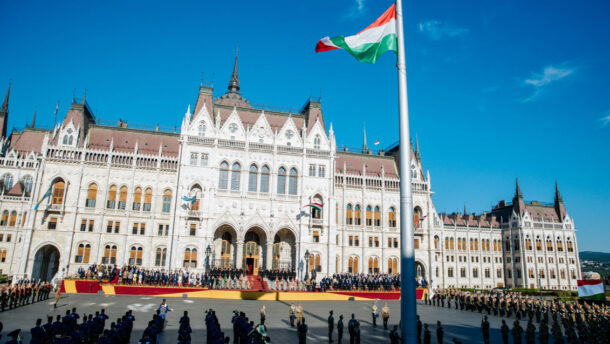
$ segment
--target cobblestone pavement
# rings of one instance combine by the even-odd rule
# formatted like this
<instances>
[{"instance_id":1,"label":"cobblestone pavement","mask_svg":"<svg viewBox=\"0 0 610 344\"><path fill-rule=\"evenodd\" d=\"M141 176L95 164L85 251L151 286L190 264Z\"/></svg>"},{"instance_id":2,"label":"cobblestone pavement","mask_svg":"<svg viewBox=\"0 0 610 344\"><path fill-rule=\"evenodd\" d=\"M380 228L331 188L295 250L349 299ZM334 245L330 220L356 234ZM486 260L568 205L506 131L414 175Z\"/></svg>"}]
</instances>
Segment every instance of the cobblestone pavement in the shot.
<instances>
[{"instance_id":1,"label":"cobblestone pavement","mask_svg":"<svg viewBox=\"0 0 610 344\"><path fill-rule=\"evenodd\" d=\"M233 310L243 311L252 320L258 323L260 308L265 303L267 310L266 323L271 342L288 344L297 342L296 330L289 326L288 315L289 303L278 301L247 301L169 298L168 303L175 311L168 314L168 324L160 339L160 343L176 343L178 322L184 310L188 310L193 330L192 337L193 343L205 343L204 310L211 308L215 310L225 334L233 339L231 319ZM65 314L66 310L76 306L78 314L90 314L104 307L110 318L107 324L124 314L126 310L132 309L136 319L132 336L132 343L137 343L147 323L160 303L161 298L137 296L67 295L63 294L57 308L53 310L53 297L46 301L0 313L0 320L4 325L2 341L8 340L6 334L16 328L22 328L21 338L24 343L29 343L30 339L29 329L34 326L36 318L42 318L44 324L47 315ZM361 321L361 343L389 343L388 332L383 329L382 322L379 317L377 329L373 327L370 311L371 301L333 301L310 301L301 303L304 309L306 321L309 327L308 342L319 343L327 342L327 319L329 310L334 309L335 321L343 313L345 327L343 343L349 343L347 323L352 313ZM480 326L482 315L474 312L443 309L425 305L418 300L418 312L423 322L429 324L432 335L432 342L436 344L436 321L440 320L444 329L444 342L450 343L454 337L465 343L483 343ZM501 342L500 332L501 318L491 315L489 319L491 327L491 343ZM398 323L399 301L388 301L391 311L390 328ZM378 301L378 308L383 307L383 301ZM513 317L506 322L512 327ZM333 338L336 344L336 325ZM521 320L521 325L525 328L526 322Z\"/></svg>"}]
</instances>

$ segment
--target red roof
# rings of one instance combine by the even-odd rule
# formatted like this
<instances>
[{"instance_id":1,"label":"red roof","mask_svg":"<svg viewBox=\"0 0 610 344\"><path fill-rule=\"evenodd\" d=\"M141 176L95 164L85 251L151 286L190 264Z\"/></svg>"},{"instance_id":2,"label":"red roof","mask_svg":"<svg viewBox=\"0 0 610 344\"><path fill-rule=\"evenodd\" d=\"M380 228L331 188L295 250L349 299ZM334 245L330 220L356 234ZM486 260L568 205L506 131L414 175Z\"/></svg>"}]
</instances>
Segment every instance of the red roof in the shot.
<instances>
[{"instance_id":1,"label":"red roof","mask_svg":"<svg viewBox=\"0 0 610 344\"><path fill-rule=\"evenodd\" d=\"M344 173L361 175L363 172L363 167L366 166L366 175L382 176L382 166L386 177L394 178L398 178L398 174L395 162L393 158L389 157L373 155L367 155L354 153L338 152L336 159L336 169L338 173Z\"/></svg>"},{"instance_id":2,"label":"red roof","mask_svg":"<svg viewBox=\"0 0 610 344\"><path fill-rule=\"evenodd\" d=\"M179 150L179 135L153 131L147 131L124 128L96 126L91 126L89 134L89 149L108 150L112 141L113 145L113 150L119 152L133 153L137 142L138 148L138 152L141 154L158 155L160 146L162 149L162 155L172 157L177 157Z\"/></svg>"}]
</instances>

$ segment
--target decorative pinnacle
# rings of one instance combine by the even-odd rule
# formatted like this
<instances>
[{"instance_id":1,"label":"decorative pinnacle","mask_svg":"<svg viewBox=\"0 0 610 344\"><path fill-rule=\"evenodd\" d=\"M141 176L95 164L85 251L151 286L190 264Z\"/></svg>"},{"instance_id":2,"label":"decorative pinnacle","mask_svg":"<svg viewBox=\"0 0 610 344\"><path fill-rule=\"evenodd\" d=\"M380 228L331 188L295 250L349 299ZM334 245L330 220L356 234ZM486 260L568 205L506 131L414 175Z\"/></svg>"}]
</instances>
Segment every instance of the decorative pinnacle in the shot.
<instances>
[{"instance_id":1,"label":"decorative pinnacle","mask_svg":"<svg viewBox=\"0 0 610 344\"><path fill-rule=\"evenodd\" d=\"M228 88L230 92L233 92L238 93L240 89L240 85L238 75L238 47L237 45L236 52L236 53L232 75L230 80Z\"/></svg>"}]
</instances>

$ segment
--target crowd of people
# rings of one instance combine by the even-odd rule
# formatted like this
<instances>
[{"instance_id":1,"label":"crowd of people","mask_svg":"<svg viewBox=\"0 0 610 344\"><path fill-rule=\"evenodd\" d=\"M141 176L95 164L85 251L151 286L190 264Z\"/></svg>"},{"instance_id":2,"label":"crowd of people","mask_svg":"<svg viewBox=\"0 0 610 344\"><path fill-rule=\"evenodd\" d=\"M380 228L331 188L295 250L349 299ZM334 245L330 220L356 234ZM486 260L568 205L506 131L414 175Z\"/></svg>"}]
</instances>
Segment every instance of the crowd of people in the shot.
<instances>
[{"instance_id":1,"label":"crowd of people","mask_svg":"<svg viewBox=\"0 0 610 344\"><path fill-rule=\"evenodd\" d=\"M331 290L356 290L379 291L394 291L400 289L400 274L366 274L362 273L358 274L344 273L339 273L337 274L333 274L332 277L325 277L320 280L319 284L322 291Z\"/></svg>"},{"instance_id":2,"label":"crowd of people","mask_svg":"<svg viewBox=\"0 0 610 344\"><path fill-rule=\"evenodd\" d=\"M76 277L83 279L96 279L100 281L110 282L115 284L175 287L200 287L214 289L251 289L250 282L241 269L229 268L224 269L218 268L212 268L206 273L193 272L181 269L166 270L161 268L144 268L139 266L125 265L121 267L114 265L93 264L86 269L80 267Z\"/></svg>"},{"instance_id":3,"label":"crowd of people","mask_svg":"<svg viewBox=\"0 0 610 344\"><path fill-rule=\"evenodd\" d=\"M437 307L466 311L475 312L502 317L501 335L503 343L507 344L511 334L515 343L522 343L523 338L527 344L535 343L537 338L541 344L547 344L551 338L553 343L564 343L566 338L568 344L579 343L610 343L610 307L603 303L563 301L557 298L550 300L543 300L537 297L523 295L517 292L496 291L488 293L473 293L465 291L451 290L435 290L431 298L425 298L425 304ZM484 342L489 344L489 323L485 315L481 325ZM508 318L514 318L511 329L507 323ZM521 324L520 320L527 321L525 329Z\"/></svg>"},{"instance_id":4,"label":"crowd of people","mask_svg":"<svg viewBox=\"0 0 610 344\"><path fill-rule=\"evenodd\" d=\"M32 303L38 302L49 298L49 294L53 290L53 286L49 282L36 281L23 280L11 285L7 284L0 288L0 311L4 312L6 310L15 308Z\"/></svg>"}]
</instances>

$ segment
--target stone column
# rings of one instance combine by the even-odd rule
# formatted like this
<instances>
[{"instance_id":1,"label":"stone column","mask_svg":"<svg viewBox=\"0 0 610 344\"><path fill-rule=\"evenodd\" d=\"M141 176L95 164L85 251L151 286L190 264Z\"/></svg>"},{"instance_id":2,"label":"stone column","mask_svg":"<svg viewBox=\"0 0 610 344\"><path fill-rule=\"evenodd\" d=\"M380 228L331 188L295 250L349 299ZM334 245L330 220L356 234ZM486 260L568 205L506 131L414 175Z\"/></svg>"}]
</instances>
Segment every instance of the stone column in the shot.
<instances>
[{"instance_id":1,"label":"stone column","mask_svg":"<svg viewBox=\"0 0 610 344\"><path fill-rule=\"evenodd\" d=\"M273 243L269 242L267 242L266 247L266 258L265 269L269 270L272 269L273 253Z\"/></svg>"},{"instance_id":2,"label":"stone column","mask_svg":"<svg viewBox=\"0 0 610 344\"><path fill-rule=\"evenodd\" d=\"M243 241L238 241L236 244L236 249L237 251L235 253L236 258L236 262L235 265L237 269L242 268L243 259L244 243Z\"/></svg>"}]
</instances>

